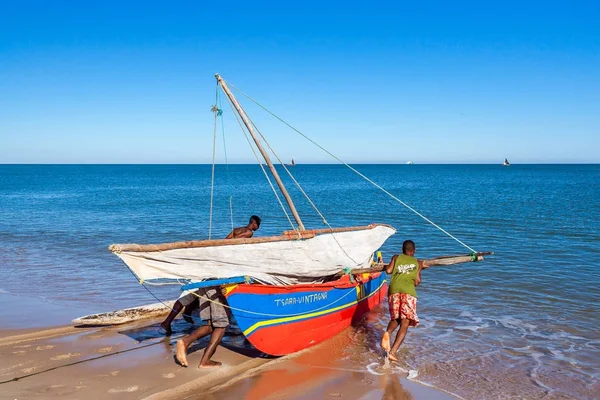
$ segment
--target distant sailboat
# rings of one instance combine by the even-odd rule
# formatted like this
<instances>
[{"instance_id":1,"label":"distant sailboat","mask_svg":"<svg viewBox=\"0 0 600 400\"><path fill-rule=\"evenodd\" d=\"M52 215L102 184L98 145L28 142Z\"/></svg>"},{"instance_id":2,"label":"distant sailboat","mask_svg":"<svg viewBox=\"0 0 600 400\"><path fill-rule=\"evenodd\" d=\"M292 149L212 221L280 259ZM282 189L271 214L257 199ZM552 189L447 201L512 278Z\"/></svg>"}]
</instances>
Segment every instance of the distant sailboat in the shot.
<instances>
[{"instance_id":1,"label":"distant sailboat","mask_svg":"<svg viewBox=\"0 0 600 400\"><path fill-rule=\"evenodd\" d=\"M510 164L508 160L507 159L506 157L503 164L503 166L510 166Z\"/></svg>"},{"instance_id":2,"label":"distant sailboat","mask_svg":"<svg viewBox=\"0 0 600 400\"><path fill-rule=\"evenodd\" d=\"M296 165L293 157L292 156L291 162L288 164L286 165L289 166L294 166Z\"/></svg>"},{"instance_id":3,"label":"distant sailboat","mask_svg":"<svg viewBox=\"0 0 600 400\"><path fill-rule=\"evenodd\" d=\"M408 161L406 164L412 165L413 163L414 165L413 161Z\"/></svg>"}]
</instances>

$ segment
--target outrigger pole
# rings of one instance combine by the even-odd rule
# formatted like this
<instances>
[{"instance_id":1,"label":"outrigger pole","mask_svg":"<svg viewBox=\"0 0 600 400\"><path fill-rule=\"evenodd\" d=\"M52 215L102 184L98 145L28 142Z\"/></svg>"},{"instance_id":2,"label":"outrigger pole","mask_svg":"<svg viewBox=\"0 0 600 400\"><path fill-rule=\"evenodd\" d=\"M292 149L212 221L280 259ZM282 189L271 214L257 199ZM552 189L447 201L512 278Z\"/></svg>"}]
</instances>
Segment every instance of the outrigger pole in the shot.
<instances>
[{"instance_id":1,"label":"outrigger pole","mask_svg":"<svg viewBox=\"0 0 600 400\"><path fill-rule=\"evenodd\" d=\"M230 90L225 82L218 73L214 75L221 87L232 103L252 137L270 170L284 197L298 226L300 231L306 230L303 224L292 200L273 164L268 154L262 146L260 141L256 135L253 128L244 111Z\"/></svg>"}]
</instances>

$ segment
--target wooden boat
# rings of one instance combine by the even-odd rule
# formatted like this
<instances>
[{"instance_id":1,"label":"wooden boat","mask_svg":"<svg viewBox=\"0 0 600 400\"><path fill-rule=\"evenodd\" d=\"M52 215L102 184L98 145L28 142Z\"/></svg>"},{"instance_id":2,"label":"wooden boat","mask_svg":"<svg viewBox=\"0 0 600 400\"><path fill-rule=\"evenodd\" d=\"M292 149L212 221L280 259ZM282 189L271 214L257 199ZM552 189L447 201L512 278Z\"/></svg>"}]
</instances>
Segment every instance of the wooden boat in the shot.
<instances>
[{"instance_id":1,"label":"wooden boat","mask_svg":"<svg viewBox=\"0 0 600 400\"><path fill-rule=\"evenodd\" d=\"M351 278L347 275L329 283L285 286L246 284L238 284L229 289L226 297L232 314L241 330L250 343L259 350L267 354L278 356L296 352L317 344L339 333L379 304L387 295L387 283L383 272L361 274Z\"/></svg>"},{"instance_id":2,"label":"wooden boat","mask_svg":"<svg viewBox=\"0 0 600 400\"><path fill-rule=\"evenodd\" d=\"M277 171L255 132L255 127L229 89L227 84L217 73L216 80L245 126L281 192L297 226L279 236L221 240L206 240L146 245L130 244L111 245L109 249L122 260L142 283L179 284L183 290L193 290L204 287L226 287L227 305L244 335L259 351L276 356L292 353L312 346L338 333L378 305L386 297L387 285L380 266L372 269L375 251L396 231L393 227L383 224L310 230L306 229ZM215 120L223 112L214 106Z\"/></svg>"},{"instance_id":3,"label":"wooden boat","mask_svg":"<svg viewBox=\"0 0 600 400\"><path fill-rule=\"evenodd\" d=\"M226 288L228 302L234 301L237 306L246 307L247 302L253 302L255 298L250 295L268 295L281 296L285 294L289 296L305 296L302 300L281 300L277 297L272 298L273 302L266 305L276 308L299 305L324 300L319 294L330 291L345 290L352 286L357 292L356 304L353 304L351 291L343 294L345 301L343 305L339 299L329 307L321 305L318 309L310 309L308 313L302 313L302 309L283 315L281 309L275 310L260 318L252 311L244 312L243 308L234 310L233 315L247 322L246 327L259 326L271 326L287 324L298 321L308 321L313 318L341 312L347 313L355 305L353 320L362 317L364 313L376 306L377 297L381 300L381 292L375 294L372 284L378 278L378 288L386 283L382 270L384 265L380 262L368 268L351 270L349 275L346 271L340 271L337 275L337 279L324 284L301 285L287 286L263 285L256 284L250 285L244 283L249 279L244 277L231 279L226 282L217 282ZM75 326L99 326L118 325L150 318L162 317L174 305L175 299L161 303L156 303L109 312L88 315L77 318L72 321ZM474 254L436 257L432 259L424 260L430 265L451 265L463 263L482 261L484 256L494 254L490 252L479 252ZM339 308L340 304L348 307ZM379 288L384 291L385 285ZM237 297L238 293L245 296ZM209 283L214 285L216 281ZM369 299L365 305L365 299Z\"/></svg>"},{"instance_id":4,"label":"wooden boat","mask_svg":"<svg viewBox=\"0 0 600 400\"><path fill-rule=\"evenodd\" d=\"M117 325L137 321L141 319L163 316L173 307L175 300L160 303L156 303L109 312L88 315L77 318L71 321L76 326L98 326Z\"/></svg>"}]
</instances>

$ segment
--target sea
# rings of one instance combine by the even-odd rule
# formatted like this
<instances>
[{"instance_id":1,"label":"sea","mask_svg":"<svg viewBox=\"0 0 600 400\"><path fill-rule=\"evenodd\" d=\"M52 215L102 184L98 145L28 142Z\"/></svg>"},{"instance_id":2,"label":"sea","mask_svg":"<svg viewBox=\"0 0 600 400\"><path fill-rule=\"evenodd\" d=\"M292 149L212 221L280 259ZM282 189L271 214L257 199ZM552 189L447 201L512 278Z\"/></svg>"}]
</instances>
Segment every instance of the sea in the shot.
<instances>
[{"instance_id":1,"label":"sea","mask_svg":"<svg viewBox=\"0 0 600 400\"><path fill-rule=\"evenodd\" d=\"M473 250L495 252L480 262L425 270L418 291L418 313L422 324L410 329L399 356L413 379L467 399L591 399L600 397L600 165L356 165L352 166L393 195L396 200L343 165L298 165L288 168L316 209L281 167L280 172L307 228L340 227L386 222L398 230L381 249L385 261L400 251L403 240L415 240L418 258L471 253L458 239ZM286 216L284 199L277 198L260 165L216 165L213 178L212 165L0 165L0 299L16 299L20 307L0 307L1 329L19 329L69 324L71 318L90 313L103 312L175 298L179 292L177 287L144 287L107 248L112 243L157 243L223 237L235 226L245 225L252 214L262 217L258 236L276 235L291 227L291 216ZM389 317L385 304L375 309L362 324L348 329L359 335L347 352L358 356L348 358L349 368L364 369L382 360L378 344Z\"/></svg>"}]
</instances>

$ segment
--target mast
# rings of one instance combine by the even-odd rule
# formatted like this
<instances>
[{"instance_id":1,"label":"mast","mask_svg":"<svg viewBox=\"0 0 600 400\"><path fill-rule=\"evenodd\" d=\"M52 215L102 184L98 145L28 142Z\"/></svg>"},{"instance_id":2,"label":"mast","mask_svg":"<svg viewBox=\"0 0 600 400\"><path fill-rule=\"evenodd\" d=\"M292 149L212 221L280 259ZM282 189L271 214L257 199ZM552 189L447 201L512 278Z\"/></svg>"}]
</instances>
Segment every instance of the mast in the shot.
<instances>
[{"instance_id":1,"label":"mast","mask_svg":"<svg viewBox=\"0 0 600 400\"><path fill-rule=\"evenodd\" d=\"M256 135L252 126L245 113L225 82L218 73L214 75L225 93L231 101L234 107L240 116L257 146L258 149L262 155L272 174L284 197L300 230L304 232L305 228L303 224L292 200L273 164L268 154L262 146L260 141Z\"/></svg>"}]
</instances>

